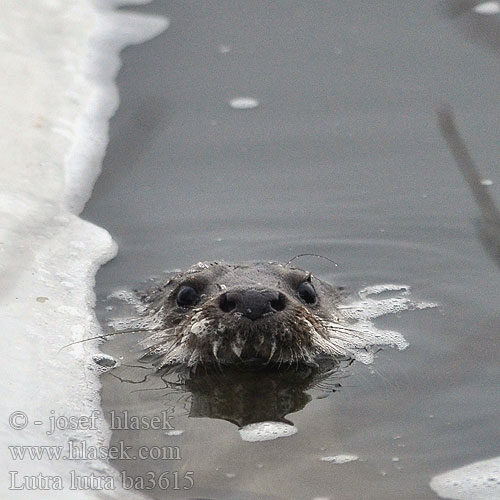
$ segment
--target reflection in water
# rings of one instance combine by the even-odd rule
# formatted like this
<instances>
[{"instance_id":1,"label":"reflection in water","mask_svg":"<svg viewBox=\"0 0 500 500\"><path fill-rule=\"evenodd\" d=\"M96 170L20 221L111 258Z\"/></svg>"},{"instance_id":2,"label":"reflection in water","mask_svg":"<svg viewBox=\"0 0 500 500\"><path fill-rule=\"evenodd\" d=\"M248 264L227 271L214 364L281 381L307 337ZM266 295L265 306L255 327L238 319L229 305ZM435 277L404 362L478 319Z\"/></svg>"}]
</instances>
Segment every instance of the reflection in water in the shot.
<instances>
[{"instance_id":1,"label":"reflection in water","mask_svg":"<svg viewBox=\"0 0 500 500\"><path fill-rule=\"evenodd\" d=\"M315 397L322 397L340 388L339 379L346 376L345 371L340 371L341 366L340 362L331 362L319 369L305 367L283 371L267 367L251 369L226 368L222 371L210 371L193 374L182 371L171 370L156 374L151 372L145 367L146 373L136 378L138 366L125 365L108 374L123 382L140 386L133 392L156 391L156 400L163 400L188 402L186 409L189 417L206 417L225 420L241 428L251 424L266 422L273 422L294 425L286 416L302 409ZM153 387L158 379L162 381L164 387ZM134 377L126 373L128 369L134 370Z\"/></svg>"},{"instance_id":2,"label":"reflection in water","mask_svg":"<svg viewBox=\"0 0 500 500\"><path fill-rule=\"evenodd\" d=\"M190 412L190 417L208 417L222 419L229 421L240 427L259 422L280 422L292 424L285 416L300 410L312 399L308 391L319 384L331 375L335 368L330 370L321 372L315 372L309 369L280 372L265 370L245 371L229 370L222 373L206 374L186 380L185 388L191 393L193 398ZM337 385L333 384L331 390L335 390Z\"/></svg>"}]
</instances>

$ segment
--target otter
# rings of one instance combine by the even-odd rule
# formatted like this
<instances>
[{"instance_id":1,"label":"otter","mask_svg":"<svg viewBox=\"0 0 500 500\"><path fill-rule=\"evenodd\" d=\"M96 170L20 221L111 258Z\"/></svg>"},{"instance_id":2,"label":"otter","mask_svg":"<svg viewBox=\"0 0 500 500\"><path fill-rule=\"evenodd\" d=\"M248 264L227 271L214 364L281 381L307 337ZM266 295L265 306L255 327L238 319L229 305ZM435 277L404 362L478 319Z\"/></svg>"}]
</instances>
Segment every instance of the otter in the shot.
<instances>
[{"instance_id":1,"label":"otter","mask_svg":"<svg viewBox=\"0 0 500 500\"><path fill-rule=\"evenodd\" d=\"M140 294L142 303L140 324L153 333L141 342L146 358L150 358L158 369L182 366L192 370L202 367L221 367L225 365L251 367L268 366L299 366L318 367L325 363L352 358L352 351L358 345L363 333L357 330L343 317L341 303L346 294L343 287L334 286L314 277L310 272L276 262L229 263L218 261L200 263L174 276L153 289Z\"/></svg>"}]
</instances>

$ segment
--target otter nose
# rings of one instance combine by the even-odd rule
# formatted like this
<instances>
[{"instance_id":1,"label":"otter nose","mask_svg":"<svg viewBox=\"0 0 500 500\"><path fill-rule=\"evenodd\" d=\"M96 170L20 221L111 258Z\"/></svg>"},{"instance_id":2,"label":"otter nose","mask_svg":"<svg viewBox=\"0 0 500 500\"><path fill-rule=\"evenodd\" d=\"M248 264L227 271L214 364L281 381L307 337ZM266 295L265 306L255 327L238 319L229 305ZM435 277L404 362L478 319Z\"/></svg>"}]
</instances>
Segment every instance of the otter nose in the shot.
<instances>
[{"instance_id":1,"label":"otter nose","mask_svg":"<svg viewBox=\"0 0 500 500\"><path fill-rule=\"evenodd\" d=\"M273 313L284 310L286 306L286 298L282 293L271 290L252 290L234 291L228 292L221 295L219 303L219 307L225 312L237 312L254 321L269 313Z\"/></svg>"}]
</instances>

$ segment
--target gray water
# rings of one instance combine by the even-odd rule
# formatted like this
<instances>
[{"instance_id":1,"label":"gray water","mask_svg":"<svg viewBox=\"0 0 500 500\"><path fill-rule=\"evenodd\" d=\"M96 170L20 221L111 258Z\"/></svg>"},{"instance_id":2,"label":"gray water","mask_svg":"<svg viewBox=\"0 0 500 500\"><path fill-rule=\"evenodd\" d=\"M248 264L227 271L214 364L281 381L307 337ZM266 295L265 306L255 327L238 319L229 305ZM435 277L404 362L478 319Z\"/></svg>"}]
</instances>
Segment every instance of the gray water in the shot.
<instances>
[{"instance_id":1,"label":"gray water","mask_svg":"<svg viewBox=\"0 0 500 500\"><path fill-rule=\"evenodd\" d=\"M437 128L436 109L445 102L455 110L458 125L485 177L493 181L490 191L499 199L498 131L500 127L500 18L470 13L471 2L324 1L320 2L186 1L158 2L136 10L166 15L172 22L167 31L151 42L125 50L119 79L121 105L111 124L111 139L101 176L83 216L109 230L120 246L119 255L97 275L98 313L104 322L118 312L105 310L109 292L142 286L150 277L203 260L286 260L305 251L324 255L341 264L336 268L326 261L306 257L296 263L326 280L356 290L369 284L392 283L411 285L414 299L439 302L440 308L383 317L375 324L402 332L411 345L406 351L383 350L370 368L355 363L320 395L296 399L295 411L285 417L299 429L296 435L262 443L242 442L237 420L207 409L211 400L201 393L165 389L162 380L145 369L125 366L103 376L103 409L152 416L174 407L174 426L184 434L168 437L161 431L114 431L113 441L138 446L166 445L179 447L181 460L127 460L115 462L118 469L139 477L168 471L193 472L194 487L190 490L143 491L154 498L277 499L436 499L427 482L440 472L499 455L498 415L500 410L498 349L499 313L498 261L477 228L478 209ZM103 346L106 351L123 358L123 364L138 366L135 340L121 336ZM260 106L247 110L232 109L227 102L239 96L256 98ZM338 466L320 458L343 453L356 454L359 460ZM269 387L261 396L267 402Z\"/></svg>"}]
</instances>

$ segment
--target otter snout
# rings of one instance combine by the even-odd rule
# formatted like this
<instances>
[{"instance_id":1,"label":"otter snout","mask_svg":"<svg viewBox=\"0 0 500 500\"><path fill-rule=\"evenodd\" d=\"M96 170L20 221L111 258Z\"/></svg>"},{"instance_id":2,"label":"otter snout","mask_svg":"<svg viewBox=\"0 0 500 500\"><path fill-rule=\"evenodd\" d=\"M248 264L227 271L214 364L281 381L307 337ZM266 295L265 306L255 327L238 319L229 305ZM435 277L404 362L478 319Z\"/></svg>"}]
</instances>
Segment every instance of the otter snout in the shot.
<instances>
[{"instance_id":1,"label":"otter snout","mask_svg":"<svg viewBox=\"0 0 500 500\"><path fill-rule=\"evenodd\" d=\"M266 315L282 311L286 308L287 302L286 296L282 293L274 290L264 290L251 289L245 290L230 291L222 294L219 299L219 306L222 311L226 313L239 313L250 320L254 321Z\"/></svg>"}]
</instances>

